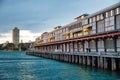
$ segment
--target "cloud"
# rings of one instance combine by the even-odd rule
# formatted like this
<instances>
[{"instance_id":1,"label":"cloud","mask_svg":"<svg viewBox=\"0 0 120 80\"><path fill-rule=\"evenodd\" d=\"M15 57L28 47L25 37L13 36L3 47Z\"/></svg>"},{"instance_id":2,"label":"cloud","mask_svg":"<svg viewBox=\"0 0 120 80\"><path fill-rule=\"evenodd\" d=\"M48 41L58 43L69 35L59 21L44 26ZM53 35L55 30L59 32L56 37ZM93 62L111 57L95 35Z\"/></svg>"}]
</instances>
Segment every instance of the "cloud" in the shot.
<instances>
[{"instance_id":1,"label":"cloud","mask_svg":"<svg viewBox=\"0 0 120 80\"><path fill-rule=\"evenodd\" d=\"M42 34L40 33L36 33L32 32L29 30L20 30L20 43L22 39L23 42L35 41L36 38ZM0 36L0 43L5 43L7 41L12 42L12 32L10 31L7 33L1 33Z\"/></svg>"},{"instance_id":2,"label":"cloud","mask_svg":"<svg viewBox=\"0 0 120 80\"><path fill-rule=\"evenodd\" d=\"M84 0L58 0L24 0L0 0L0 32L7 32L12 29L12 27L18 26L21 29L29 29L33 31L40 32L43 30L45 31L47 29L49 30L55 26L57 26L61 24L65 24L65 25L73 20L73 18L74 18L84 13L92 13L99 10L100 9L108 6L114 3L119 2L119 0L96 0L92 1ZM84 5L85 4L87 5ZM95 5L92 5L93 4Z\"/></svg>"}]
</instances>

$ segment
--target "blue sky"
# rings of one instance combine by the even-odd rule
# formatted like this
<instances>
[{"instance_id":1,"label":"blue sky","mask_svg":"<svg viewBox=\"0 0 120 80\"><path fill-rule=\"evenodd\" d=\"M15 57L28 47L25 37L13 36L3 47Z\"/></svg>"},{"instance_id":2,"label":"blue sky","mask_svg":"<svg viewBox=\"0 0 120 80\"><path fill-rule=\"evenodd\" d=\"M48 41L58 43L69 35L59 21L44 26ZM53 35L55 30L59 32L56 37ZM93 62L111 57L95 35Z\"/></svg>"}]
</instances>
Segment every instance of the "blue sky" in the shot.
<instances>
[{"instance_id":1,"label":"blue sky","mask_svg":"<svg viewBox=\"0 0 120 80\"><path fill-rule=\"evenodd\" d=\"M32 33L41 33L45 31L51 31L54 27L59 25L63 26L73 21L74 18L82 14L86 13L90 14L98 11L105 8L118 2L120 2L120 0L0 0L0 39L2 39L2 34L10 33L11 29L13 29L16 25L19 29L24 30L28 30Z\"/></svg>"}]
</instances>

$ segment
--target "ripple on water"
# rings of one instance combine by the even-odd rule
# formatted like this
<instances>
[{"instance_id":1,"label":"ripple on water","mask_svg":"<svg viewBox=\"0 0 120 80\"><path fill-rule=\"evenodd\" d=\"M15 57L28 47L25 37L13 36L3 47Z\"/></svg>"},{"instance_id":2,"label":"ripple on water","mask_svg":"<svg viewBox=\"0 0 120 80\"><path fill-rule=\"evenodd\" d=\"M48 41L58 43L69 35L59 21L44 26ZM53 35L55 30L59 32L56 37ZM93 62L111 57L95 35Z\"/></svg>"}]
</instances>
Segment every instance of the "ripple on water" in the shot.
<instances>
[{"instance_id":1,"label":"ripple on water","mask_svg":"<svg viewBox=\"0 0 120 80\"><path fill-rule=\"evenodd\" d=\"M26 56L25 52L0 52L0 80L120 80L120 78L119 73L115 72L107 71L107 70L93 69L89 67L77 65L73 64L65 63L53 60L43 58L27 55Z\"/></svg>"}]
</instances>

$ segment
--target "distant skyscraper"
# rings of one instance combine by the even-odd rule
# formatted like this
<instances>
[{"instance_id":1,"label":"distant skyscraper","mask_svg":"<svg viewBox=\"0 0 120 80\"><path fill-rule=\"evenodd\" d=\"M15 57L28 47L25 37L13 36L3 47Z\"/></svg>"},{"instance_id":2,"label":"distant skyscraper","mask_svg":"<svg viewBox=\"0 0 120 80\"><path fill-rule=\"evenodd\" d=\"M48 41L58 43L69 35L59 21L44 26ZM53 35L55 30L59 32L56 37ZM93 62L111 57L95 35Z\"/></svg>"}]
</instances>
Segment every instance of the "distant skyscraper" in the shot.
<instances>
[{"instance_id":1,"label":"distant skyscraper","mask_svg":"<svg viewBox=\"0 0 120 80\"><path fill-rule=\"evenodd\" d=\"M12 31L12 39L15 46L16 47L18 47L19 41L19 30L16 26Z\"/></svg>"}]
</instances>

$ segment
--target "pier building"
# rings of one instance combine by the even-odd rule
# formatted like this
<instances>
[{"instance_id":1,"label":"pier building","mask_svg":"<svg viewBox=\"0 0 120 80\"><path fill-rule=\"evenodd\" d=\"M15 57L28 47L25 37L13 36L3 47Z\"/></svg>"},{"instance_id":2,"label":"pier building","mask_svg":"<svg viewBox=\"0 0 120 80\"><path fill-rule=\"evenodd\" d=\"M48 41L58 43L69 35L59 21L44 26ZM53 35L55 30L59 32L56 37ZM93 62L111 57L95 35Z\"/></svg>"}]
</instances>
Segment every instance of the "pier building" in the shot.
<instances>
[{"instance_id":1,"label":"pier building","mask_svg":"<svg viewBox=\"0 0 120 80\"><path fill-rule=\"evenodd\" d=\"M58 51L63 52L110 52L108 53L120 52L120 3L118 3L114 5L104 9L95 13L90 15L86 14L84 14L75 18L75 21L67 25L60 27L62 26L59 26L55 27L53 31L49 32L47 32L43 33L40 37L37 38L35 42L36 46L36 50L52 52Z\"/></svg>"},{"instance_id":2,"label":"pier building","mask_svg":"<svg viewBox=\"0 0 120 80\"><path fill-rule=\"evenodd\" d=\"M79 16L75 18L75 21L71 23L64 26L59 26L55 27L53 31L49 32L45 32L40 36L37 39L36 37L35 46L35 51L28 51L27 54L29 54L57 60L72 63L81 64L94 67L105 69L115 70L120 71L120 2L112 6L106 8L93 14L84 14Z\"/></svg>"}]
</instances>

